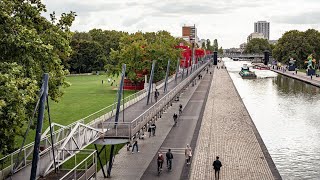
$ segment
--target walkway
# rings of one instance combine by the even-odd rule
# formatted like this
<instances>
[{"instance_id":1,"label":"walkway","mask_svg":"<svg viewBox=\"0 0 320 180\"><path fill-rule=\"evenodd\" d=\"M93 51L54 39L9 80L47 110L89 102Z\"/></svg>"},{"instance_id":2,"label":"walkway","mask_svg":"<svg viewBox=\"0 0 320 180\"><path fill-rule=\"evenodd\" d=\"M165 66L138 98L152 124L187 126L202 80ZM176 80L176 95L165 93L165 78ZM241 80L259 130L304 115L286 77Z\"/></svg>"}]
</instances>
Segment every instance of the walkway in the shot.
<instances>
[{"instance_id":1,"label":"walkway","mask_svg":"<svg viewBox=\"0 0 320 180\"><path fill-rule=\"evenodd\" d=\"M278 73L292 78L297 79L299 80L315 86L320 87L320 77L313 76L312 81L310 76L306 76L306 74L302 72L299 72L298 70L298 74L295 74L295 71L285 71L285 72L281 70L272 69L270 70Z\"/></svg>"},{"instance_id":2,"label":"walkway","mask_svg":"<svg viewBox=\"0 0 320 180\"><path fill-rule=\"evenodd\" d=\"M212 164L216 156L219 156L223 165L221 170L220 179L223 180L264 180L281 179L281 178L262 140L235 87L226 69L216 69L213 78L202 122L192 163L190 179L195 180L203 179L204 180L214 180L214 172Z\"/></svg>"},{"instance_id":3,"label":"walkway","mask_svg":"<svg viewBox=\"0 0 320 180\"><path fill-rule=\"evenodd\" d=\"M188 167L185 162L185 150L186 144L191 144L192 150L194 147L191 143L193 138L198 134L196 129L199 129L201 118L202 120L203 111L212 78L212 74L204 72L203 74L203 78L194 93L183 111L182 115L179 117L177 127L173 127L161 146L160 150L165 154L169 148L171 149L174 157L173 162L173 168L171 172L167 171L166 166L166 161L163 165L163 171L160 177L157 176L157 152L154 156L152 160L141 179L144 180L149 180L154 178L166 180L181 179L187 179L190 165Z\"/></svg>"},{"instance_id":4,"label":"walkway","mask_svg":"<svg viewBox=\"0 0 320 180\"><path fill-rule=\"evenodd\" d=\"M193 87L190 85L181 95L179 103L174 103L173 106L168 109L156 123L156 136L149 138L148 133L144 140L139 140L139 153L131 154L131 151L127 151L126 147L124 147L120 150L118 155L116 155L111 174L112 179L129 180L140 179L142 176L163 142L170 131L173 125L173 121L172 116L174 112L178 112L178 107L180 103L185 107L191 96L198 86L199 84L198 82L197 85ZM97 179L104 179L101 169L97 174ZM132 113L133 112L142 112L142 110L137 110L139 111L133 109ZM131 112L128 113L128 110L125 110L125 114L126 114L130 114L131 119ZM131 107L140 107L135 105L134 105ZM141 106L145 107L145 104ZM128 117L129 115L124 115Z\"/></svg>"}]
</instances>

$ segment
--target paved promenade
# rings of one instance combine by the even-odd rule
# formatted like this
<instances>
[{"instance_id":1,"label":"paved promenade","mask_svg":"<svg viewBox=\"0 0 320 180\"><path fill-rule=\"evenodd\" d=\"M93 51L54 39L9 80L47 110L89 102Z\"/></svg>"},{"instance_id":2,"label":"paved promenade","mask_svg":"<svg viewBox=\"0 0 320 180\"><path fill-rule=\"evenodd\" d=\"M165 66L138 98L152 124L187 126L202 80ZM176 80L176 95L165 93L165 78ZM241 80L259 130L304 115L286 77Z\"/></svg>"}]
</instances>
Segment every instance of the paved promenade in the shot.
<instances>
[{"instance_id":1,"label":"paved promenade","mask_svg":"<svg viewBox=\"0 0 320 180\"><path fill-rule=\"evenodd\" d=\"M276 72L283 75L296 79L299 79L297 80L303 81L307 83L315 86L320 87L320 77L313 76L312 81L310 76L306 76L306 74L302 72L297 72L299 73L295 74L295 71L285 71L281 70L271 69L271 71Z\"/></svg>"},{"instance_id":2,"label":"paved promenade","mask_svg":"<svg viewBox=\"0 0 320 180\"><path fill-rule=\"evenodd\" d=\"M191 171L189 179L196 180L214 180L214 172L212 164L216 156L219 156L223 166L221 167L220 180L266 180L281 179L279 174L258 133L254 124L234 86L232 81L226 69L215 69L213 79L207 101L196 146L195 153L193 157Z\"/></svg>"},{"instance_id":3,"label":"paved promenade","mask_svg":"<svg viewBox=\"0 0 320 180\"><path fill-rule=\"evenodd\" d=\"M144 140L138 140L139 149L139 153L136 152L133 154L124 147L120 150L118 155L116 155L111 174L111 179L122 180L136 180L140 179L152 161L153 158L160 148L162 143L166 138L170 131L173 125L173 120L172 116L174 112L178 112L180 102L184 108L199 85L201 83L197 83L195 86L189 85L189 87L182 92L179 103L173 103L173 106L168 109L156 123L156 136L149 137L148 132ZM97 179L104 179L101 169L97 174Z\"/></svg>"}]
</instances>

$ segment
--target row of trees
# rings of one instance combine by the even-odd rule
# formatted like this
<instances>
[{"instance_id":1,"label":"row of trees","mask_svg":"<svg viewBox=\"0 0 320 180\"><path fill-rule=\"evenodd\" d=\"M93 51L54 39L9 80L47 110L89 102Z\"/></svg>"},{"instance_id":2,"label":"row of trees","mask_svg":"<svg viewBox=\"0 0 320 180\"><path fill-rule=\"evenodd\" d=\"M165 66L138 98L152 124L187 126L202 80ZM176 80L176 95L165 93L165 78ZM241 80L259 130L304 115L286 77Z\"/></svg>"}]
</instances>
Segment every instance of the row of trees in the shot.
<instances>
[{"instance_id":1,"label":"row of trees","mask_svg":"<svg viewBox=\"0 0 320 180\"><path fill-rule=\"evenodd\" d=\"M119 42L121 37L126 34L125 32L112 30L113 31L97 29L93 29L88 32L75 32L73 35L71 45L73 52L68 60L65 65L69 69L71 73L89 73L93 71L99 71L104 70L104 66L108 63L111 64L110 55L111 49L118 50L119 48Z\"/></svg>"},{"instance_id":2,"label":"row of trees","mask_svg":"<svg viewBox=\"0 0 320 180\"><path fill-rule=\"evenodd\" d=\"M171 59L170 68L170 73L173 73L178 62L177 60L181 57L181 50L174 47L184 40L173 37L169 32L165 31L160 31L156 32L149 32L145 33L139 32L131 34L125 34L120 38L119 49L117 50L111 49L110 55L110 59L111 63L108 63L105 67L109 75L116 75L120 73L122 64L127 64L127 78L136 83L140 82L144 77L139 76L136 74L143 74L147 72L150 72L152 61L157 60L155 70L154 80L158 81L164 78L166 73L167 61Z\"/></svg>"},{"instance_id":3,"label":"row of trees","mask_svg":"<svg viewBox=\"0 0 320 180\"><path fill-rule=\"evenodd\" d=\"M313 56L316 60L320 60L320 32L314 29L310 29L304 32L296 30L292 30L285 33L278 41L278 42L272 52L273 57L277 60L284 63L287 63L290 58L294 58L296 61L297 59L296 63L299 67L303 67L305 66L305 62L303 62L307 59L308 55L313 54Z\"/></svg>"},{"instance_id":4,"label":"row of trees","mask_svg":"<svg viewBox=\"0 0 320 180\"><path fill-rule=\"evenodd\" d=\"M307 59L308 55L313 54L313 57L318 60L320 59L320 32L314 29L309 29L305 32L296 30L292 30L285 33L283 35L278 41L276 45L269 44L267 39L253 39L246 45L245 53L262 53L266 50L272 52L272 56L279 62L288 63L289 59L292 58L296 60L296 64L300 67L305 66L305 60Z\"/></svg>"},{"instance_id":5,"label":"row of trees","mask_svg":"<svg viewBox=\"0 0 320 180\"><path fill-rule=\"evenodd\" d=\"M219 49L218 40L216 39L215 38L212 46L211 43L211 42L208 38L205 43L204 41L202 44L202 48L207 49L205 50L209 50L213 52L215 51L219 53L217 54L223 54L223 50L221 46Z\"/></svg>"}]
</instances>

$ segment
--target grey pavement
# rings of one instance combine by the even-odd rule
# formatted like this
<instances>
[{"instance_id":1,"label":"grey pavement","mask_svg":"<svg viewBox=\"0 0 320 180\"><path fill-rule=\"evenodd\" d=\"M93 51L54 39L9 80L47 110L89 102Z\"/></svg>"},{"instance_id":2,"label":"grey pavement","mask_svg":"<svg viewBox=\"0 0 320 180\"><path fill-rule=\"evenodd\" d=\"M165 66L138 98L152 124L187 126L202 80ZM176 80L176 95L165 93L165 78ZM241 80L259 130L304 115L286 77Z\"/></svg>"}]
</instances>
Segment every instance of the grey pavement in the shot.
<instances>
[{"instance_id":1,"label":"grey pavement","mask_svg":"<svg viewBox=\"0 0 320 180\"><path fill-rule=\"evenodd\" d=\"M115 158L111 174L111 179L131 180L136 179L140 179L144 172L147 168L163 142L170 131L173 125L173 120L172 116L174 112L178 112L178 107L180 103L184 106L186 105L194 91L195 91L199 84L198 82L196 86L189 85L181 94L180 101L172 104L174 105L165 111L161 118L159 118L156 123L156 136L152 136L149 138L148 134L144 140L139 140L138 143L140 152L132 154L131 151L127 151L126 147L123 147L115 157ZM125 114L130 114L130 117L136 114L141 114L136 112L135 108L143 109L147 109L147 106L145 105L146 101L140 101L141 105L136 105L131 106L132 111L125 110ZM97 179L104 179L101 170L97 174ZM169 89L168 91L174 87L174 80L173 84L169 84ZM163 94L160 90L160 95L164 95Z\"/></svg>"},{"instance_id":2,"label":"grey pavement","mask_svg":"<svg viewBox=\"0 0 320 180\"><path fill-rule=\"evenodd\" d=\"M186 165L185 161L185 150L186 144L191 144L191 141L194 136L195 130L197 123L202 117L201 111L203 107L204 108L206 96L209 89L212 76L209 73L203 72L203 79L199 83L197 88L192 95L189 101L178 120L177 126L172 128L170 132L164 141L159 150L165 154L169 148L171 149L174 157L172 164L172 171L168 171L166 167L166 160L163 165L163 170L159 177L157 171L157 152L154 156L153 159L144 173L141 179L143 180L147 180L155 178L160 179L165 179L169 180L174 179L180 179L183 173L187 173L189 169L190 165ZM186 168L186 172L182 171ZM192 150L195 148L191 146Z\"/></svg>"},{"instance_id":3,"label":"grey pavement","mask_svg":"<svg viewBox=\"0 0 320 180\"><path fill-rule=\"evenodd\" d=\"M220 173L220 180L264 180L281 179L281 178L258 132L231 79L226 69L216 69L213 76L213 79L204 112L193 158L190 176L189 179L196 180L211 180L215 179L212 165L216 156L219 156L223 166Z\"/></svg>"}]
</instances>

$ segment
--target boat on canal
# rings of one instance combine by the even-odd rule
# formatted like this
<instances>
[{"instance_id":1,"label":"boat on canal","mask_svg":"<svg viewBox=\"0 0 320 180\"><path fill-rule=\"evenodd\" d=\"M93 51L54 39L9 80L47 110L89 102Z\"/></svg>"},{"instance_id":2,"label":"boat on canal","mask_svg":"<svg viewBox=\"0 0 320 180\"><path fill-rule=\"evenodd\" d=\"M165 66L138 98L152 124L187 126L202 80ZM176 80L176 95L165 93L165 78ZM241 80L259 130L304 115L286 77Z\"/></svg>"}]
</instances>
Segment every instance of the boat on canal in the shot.
<instances>
[{"instance_id":1,"label":"boat on canal","mask_svg":"<svg viewBox=\"0 0 320 180\"><path fill-rule=\"evenodd\" d=\"M240 73L239 71L240 76L244 79L254 79L258 77L256 75L255 72L249 70L249 68L247 64L243 64L243 68L242 66Z\"/></svg>"}]
</instances>

